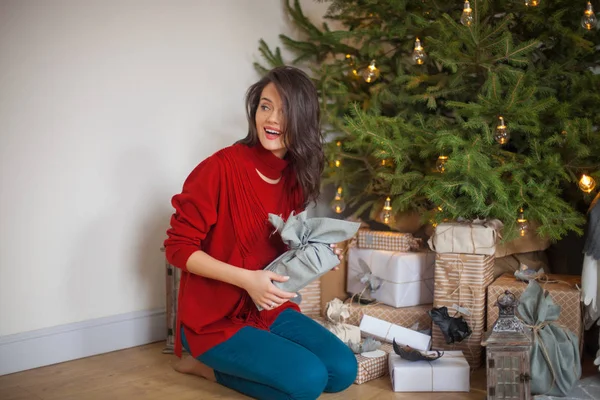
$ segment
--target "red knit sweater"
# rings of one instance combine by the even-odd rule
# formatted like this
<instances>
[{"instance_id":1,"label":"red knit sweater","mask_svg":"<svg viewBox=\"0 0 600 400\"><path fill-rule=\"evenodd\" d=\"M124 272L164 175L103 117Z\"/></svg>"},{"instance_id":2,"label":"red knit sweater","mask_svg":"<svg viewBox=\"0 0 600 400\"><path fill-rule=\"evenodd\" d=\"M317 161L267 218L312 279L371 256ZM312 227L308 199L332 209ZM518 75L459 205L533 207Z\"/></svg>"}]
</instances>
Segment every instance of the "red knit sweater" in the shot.
<instances>
[{"instance_id":1,"label":"red knit sweater","mask_svg":"<svg viewBox=\"0 0 600 400\"><path fill-rule=\"evenodd\" d=\"M226 340L245 325L267 330L280 312L287 308L299 309L295 303L287 302L273 310L258 311L246 291L234 285L189 273L186 268L187 259L197 250L202 250L217 259L237 267L253 270L262 269L287 249L268 221L268 213L280 214L284 219L293 211L299 213L303 207L302 191L297 182L294 172L286 160L280 159L259 144L251 148L241 144L236 144L219 151L201 162L186 179L181 193L173 197L172 204L175 209L165 243L167 260L174 266L182 269L179 292L175 347L175 353L181 357L181 342L180 333L182 325L193 356L197 357L214 346ZM281 180L276 184L267 183L257 174L256 169L269 178L276 179L281 175Z\"/></svg>"}]
</instances>

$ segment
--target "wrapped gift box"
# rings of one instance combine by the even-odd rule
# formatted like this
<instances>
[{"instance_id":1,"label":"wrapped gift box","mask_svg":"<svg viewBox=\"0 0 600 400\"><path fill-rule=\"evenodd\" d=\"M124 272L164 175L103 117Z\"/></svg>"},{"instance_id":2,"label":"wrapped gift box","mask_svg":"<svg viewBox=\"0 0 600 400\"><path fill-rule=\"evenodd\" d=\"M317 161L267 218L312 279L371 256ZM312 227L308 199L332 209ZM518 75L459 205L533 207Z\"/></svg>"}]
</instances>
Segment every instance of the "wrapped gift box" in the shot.
<instances>
[{"instance_id":1,"label":"wrapped gift box","mask_svg":"<svg viewBox=\"0 0 600 400\"><path fill-rule=\"evenodd\" d=\"M432 304L427 304L408 307L396 308L383 304L378 303L365 305L351 303L351 298L345 302L349 307L350 316L346 321L346 323L359 326L364 315L368 315L400 326L417 330L426 330L431 328L431 319L427 312L432 309Z\"/></svg>"},{"instance_id":2,"label":"wrapped gift box","mask_svg":"<svg viewBox=\"0 0 600 400\"><path fill-rule=\"evenodd\" d=\"M495 220L494 221L477 223L473 222L467 223L458 222L444 223L440 223L436 228L434 233L430 238L428 242L430 249L438 253L454 253L469 254L494 255L496 251L497 229L503 225Z\"/></svg>"},{"instance_id":3,"label":"wrapped gift box","mask_svg":"<svg viewBox=\"0 0 600 400\"><path fill-rule=\"evenodd\" d=\"M362 319L360 325L360 329L363 336L372 336L377 339L390 343L394 340L399 344L408 346L421 351L426 351L430 349L431 343L431 337L413 330L406 328L366 315Z\"/></svg>"},{"instance_id":4,"label":"wrapped gift box","mask_svg":"<svg viewBox=\"0 0 600 400\"><path fill-rule=\"evenodd\" d=\"M557 275L549 274L547 276L549 283L540 282L544 290L548 291L554 303L561 307L560 315L556 323L572 331L582 342L583 334L582 312L581 311L579 286L581 286L581 276L569 275ZM499 308L495 305L499 295L508 290L512 292L518 300L527 287L527 282L519 281L511 274L506 273L497 279L488 287L487 298L487 326L490 327L494 324L498 317ZM554 283L551 281L558 281Z\"/></svg>"},{"instance_id":5,"label":"wrapped gift box","mask_svg":"<svg viewBox=\"0 0 600 400\"><path fill-rule=\"evenodd\" d=\"M299 293L301 296L301 300L299 306L302 313L312 318L316 317L321 316L321 283L320 279L317 279L311 283L300 290Z\"/></svg>"},{"instance_id":6,"label":"wrapped gift box","mask_svg":"<svg viewBox=\"0 0 600 400\"><path fill-rule=\"evenodd\" d=\"M434 301L433 306L437 308L446 306L450 316L463 316L472 331L471 336L459 343L447 344L439 327L433 322L432 327L432 348L438 350L461 350L472 368L480 367L482 360L482 352L481 341L485 330L487 287L493 282L494 262L494 256L486 255L462 254L436 254Z\"/></svg>"},{"instance_id":7,"label":"wrapped gift box","mask_svg":"<svg viewBox=\"0 0 600 400\"><path fill-rule=\"evenodd\" d=\"M399 252L354 248L349 248L348 257L347 292L354 294L359 294L363 297L374 299L382 303L395 307L406 307L424 304L431 304L433 299L433 283L435 259L435 253L429 252Z\"/></svg>"},{"instance_id":8,"label":"wrapped gift box","mask_svg":"<svg viewBox=\"0 0 600 400\"><path fill-rule=\"evenodd\" d=\"M418 249L421 245L420 240L415 238L412 234L395 232L377 231L366 229L360 229L357 234L358 244L357 242L359 248L393 251L408 252L414 249Z\"/></svg>"},{"instance_id":9,"label":"wrapped gift box","mask_svg":"<svg viewBox=\"0 0 600 400\"><path fill-rule=\"evenodd\" d=\"M386 375L388 374L388 354L393 352L392 344L382 343L382 345L378 351L364 353L362 354L355 354L358 366L358 371L356 379L354 383L357 384L361 384Z\"/></svg>"},{"instance_id":10,"label":"wrapped gift box","mask_svg":"<svg viewBox=\"0 0 600 400\"><path fill-rule=\"evenodd\" d=\"M350 324L337 322L337 323L332 322L323 317L317 316L319 317L312 317L312 319L321 325L328 330L345 343L347 344L350 342L359 343L362 339L362 335L359 327Z\"/></svg>"},{"instance_id":11,"label":"wrapped gift box","mask_svg":"<svg viewBox=\"0 0 600 400\"><path fill-rule=\"evenodd\" d=\"M469 364L466 360L461 351L446 351L441 358L434 361L419 361L413 362L403 359L398 355L394 353L390 353L389 358L389 371L392 383L393 390L396 392L469 392L470 388L470 369Z\"/></svg>"},{"instance_id":12,"label":"wrapped gift box","mask_svg":"<svg viewBox=\"0 0 600 400\"><path fill-rule=\"evenodd\" d=\"M181 269L177 268L172 265L165 259L165 263L166 301L166 326L167 328L166 343L163 353L168 354L172 354L174 350L175 334L176 318L178 306L178 301L179 287L181 276ZM165 249L161 247L161 251L164 253Z\"/></svg>"}]
</instances>

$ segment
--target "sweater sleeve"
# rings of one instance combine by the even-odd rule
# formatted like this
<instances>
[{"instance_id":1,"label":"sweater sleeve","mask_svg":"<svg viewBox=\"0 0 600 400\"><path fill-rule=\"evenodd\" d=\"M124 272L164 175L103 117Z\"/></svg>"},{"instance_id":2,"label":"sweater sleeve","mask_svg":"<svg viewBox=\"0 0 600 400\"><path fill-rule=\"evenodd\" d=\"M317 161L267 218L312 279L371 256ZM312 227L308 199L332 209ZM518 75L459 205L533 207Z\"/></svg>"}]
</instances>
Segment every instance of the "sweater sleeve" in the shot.
<instances>
[{"instance_id":1,"label":"sweater sleeve","mask_svg":"<svg viewBox=\"0 0 600 400\"><path fill-rule=\"evenodd\" d=\"M167 238L164 243L167 261L174 266L187 272L187 261L191 254L201 249L201 243L206 237L212 226L216 223L221 178L221 166L217 157L213 155L200 163L190 174L185 181L181 193L173 196L171 203L175 210L170 221L170 227L167 231Z\"/></svg>"}]
</instances>

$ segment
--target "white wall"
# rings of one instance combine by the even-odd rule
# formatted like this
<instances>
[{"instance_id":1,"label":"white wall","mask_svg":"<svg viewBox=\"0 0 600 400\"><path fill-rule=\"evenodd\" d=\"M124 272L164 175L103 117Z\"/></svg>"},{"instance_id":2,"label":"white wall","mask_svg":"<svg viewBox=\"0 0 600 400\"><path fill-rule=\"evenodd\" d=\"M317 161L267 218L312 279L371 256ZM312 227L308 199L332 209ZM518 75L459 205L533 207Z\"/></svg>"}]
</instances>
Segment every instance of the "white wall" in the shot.
<instances>
[{"instance_id":1,"label":"white wall","mask_svg":"<svg viewBox=\"0 0 600 400\"><path fill-rule=\"evenodd\" d=\"M251 63L259 57L257 48L260 37L279 45L277 34L291 31L280 0L185 1L181 0L26 0L0 1L0 336L135 311L164 307L164 260L160 249L171 212L170 199L192 168L205 157L246 134L243 98L246 88L258 78ZM322 16L327 6L310 0L304 0L305 9L308 15Z\"/></svg>"}]
</instances>

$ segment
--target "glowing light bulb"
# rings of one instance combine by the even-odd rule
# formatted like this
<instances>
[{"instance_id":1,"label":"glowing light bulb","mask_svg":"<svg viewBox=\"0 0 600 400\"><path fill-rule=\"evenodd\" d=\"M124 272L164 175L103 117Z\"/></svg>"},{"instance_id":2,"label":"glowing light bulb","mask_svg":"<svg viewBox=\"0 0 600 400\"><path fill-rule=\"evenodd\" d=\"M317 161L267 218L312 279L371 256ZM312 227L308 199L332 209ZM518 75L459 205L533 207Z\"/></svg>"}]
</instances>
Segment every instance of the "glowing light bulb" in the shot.
<instances>
[{"instance_id":1,"label":"glowing light bulb","mask_svg":"<svg viewBox=\"0 0 600 400\"><path fill-rule=\"evenodd\" d=\"M524 216L524 211L522 207L519 212L519 216L517 220L519 232L520 236L523 237L527 234L528 228L528 222L526 218Z\"/></svg>"},{"instance_id":2,"label":"glowing light bulb","mask_svg":"<svg viewBox=\"0 0 600 400\"><path fill-rule=\"evenodd\" d=\"M595 189L596 183L594 179L590 176L583 174L579 182L579 188L584 192L589 193Z\"/></svg>"},{"instance_id":3,"label":"glowing light bulb","mask_svg":"<svg viewBox=\"0 0 600 400\"><path fill-rule=\"evenodd\" d=\"M380 72L379 68L377 68L375 60L372 60L369 66L364 70L362 75L364 80L368 83L371 83L375 81L380 76Z\"/></svg>"},{"instance_id":4,"label":"glowing light bulb","mask_svg":"<svg viewBox=\"0 0 600 400\"><path fill-rule=\"evenodd\" d=\"M345 58L350 68L348 72L348 76L355 78L359 77L359 74L356 68L356 63L355 65L354 59L351 54L346 54Z\"/></svg>"},{"instance_id":5,"label":"glowing light bulb","mask_svg":"<svg viewBox=\"0 0 600 400\"><path fill-rule=\"evenodd\" d=\"M530 6L534 7L538 6L540 1L538 0L525 0L525 4L526 6Z\"/></svg>"},{"instance_id":6,"label":"glowing light bulb","mask_svg":"<svg viewBox=\"0 0 600 400\"><path fill-rule=\"evenodd\" d=\"M416 38L414 49L413 54L412 52L412 57L414 61L417 65L421 65L424 64L425 58L426 56L423 48L419 39L420 38Z\"/></svg>"},{"instance_id":7,"label":"glowing light bulb","mask_svg":"<svg viewBox=\"0 0 600 400\"><path fill-rule=\"evenodd\" d=\"M590 2L588 2L585 9L583 17L581 19L581 24L585 29L589 30L593 29L596 25L597 23L597 19L594 12L592 5Z\"/></svg>"},{"instance_id":8,"label":"glowing light bulb","mask_svg":"<svg viewBox=\"0 0 600 400\"><path fill-rule=\"evenodd\" d=\"M334 162L335 167L339 168L341 165L341 161L340 159L336 159Z\"/></svg>"},{"instance_id":9,"label":"glowing light bulb","mask_svg":"<svg viewBox=\"0 0 600 400\"><path fill-rule=\"evenodd\" d=\"M474 18L473 17L472 10L470 6L470 4L468 0L466 0L464 4L464 8L460 20L461 23L466 26L470 26L473 22Z\"/></svg>"},{"instance_id":10,"label":"glowing light bulb","mask_svg":"<svg viewBox=\"0 0 600 400\"><path fill-rule=\"evenodd\" d=\"M436 167L437 170L441 173L445 172L446 168L445 169L445 165L448 160L448 156L440 155L437 160Z\"/></svg>"},{"instance_id":11,"label":"glowing light bulb","mask_svg":"<svg viewBox=\"0 0 600 400\"><path fill-rule=\"evenodd\" d=\"M338 187L337 192L331 206L332 209L335 213L340 214L345 210L346 206L345 202L342 198L342 186Z\"/></svg>"},{"instance_id":12,"label":"glowing light bulb","mask_svg":"<svg viewBox=\"0 0 600 400\"><path fill-rule=\"evenodd\" d=\"M380 220L384 223L389 225L394 223L394 215L392 210L391 201L390 197L387 197L385 201L384 206L380 215Z\"/></svg>"},{"instance_id":13,"label":"glowing light bulb","mask_svg":"<svg viewBox=\"0 0 600 400\"><path fill-rule=\"evenodd\" d=\"M502 116L500 116L498 126L497 126L495 131L494 138L499 144L503 145L507 143L510 137L509 133L505 124L504 120Z\"/></svg>"}]
</instances>

